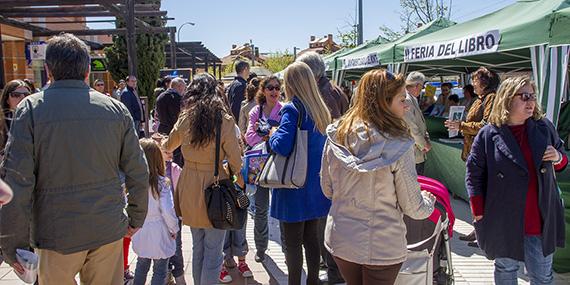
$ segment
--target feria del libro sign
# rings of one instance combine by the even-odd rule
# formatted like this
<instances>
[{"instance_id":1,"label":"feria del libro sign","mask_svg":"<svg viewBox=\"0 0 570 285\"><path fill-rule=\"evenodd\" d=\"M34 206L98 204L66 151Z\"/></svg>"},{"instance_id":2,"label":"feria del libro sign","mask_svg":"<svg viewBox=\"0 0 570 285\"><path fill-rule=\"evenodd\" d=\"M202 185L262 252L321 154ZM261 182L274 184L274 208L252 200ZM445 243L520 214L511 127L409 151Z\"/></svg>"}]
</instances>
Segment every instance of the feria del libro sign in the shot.
<instances>
[{"instance_id":1,"label":"feria del libro sign","mask_svg":"<svg viewBox=\"0 0 570 285\"><path fill-rule=\"evenodd\" d=\"M454 58L489 53L496 52L499 46L500 36L499 30L492 30L487 32L471 35L445 42L424 44L408 46L405 47L405 54L404 61L407 62L423 61Z\"/></svg>"}]
</instances>

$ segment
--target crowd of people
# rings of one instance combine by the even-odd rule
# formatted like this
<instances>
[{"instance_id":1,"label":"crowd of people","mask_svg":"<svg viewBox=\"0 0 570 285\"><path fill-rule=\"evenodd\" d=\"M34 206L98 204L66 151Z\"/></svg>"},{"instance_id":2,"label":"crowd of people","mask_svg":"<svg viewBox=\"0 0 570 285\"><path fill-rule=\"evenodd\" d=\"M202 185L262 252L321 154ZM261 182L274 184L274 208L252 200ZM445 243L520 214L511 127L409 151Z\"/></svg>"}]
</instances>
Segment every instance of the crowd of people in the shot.
<instances>
[{"instance_id":1,"label":"crowd of people","mask_svg":"<svg viewBox=\"0 0 570 285\"><path fill-rule=\"evenodd\" d=\"M365 72L351 98L325 76L325 65L319 53L306 52L285 69L283 81L275 76L261 78L251 73L248 62L235 62L236 79L226 87L208 73L197 74L188 84L181 78L163 78L156 83L153 136L141 139L141 125L145 120L144 109L137 90L137 78L131 75L120 82L119 92L105 93L104 81L95 80L91 89L85 82L89 75L89 53L86 44L71 34L62 34L47 41L46 62L50 86L41 92L20 79L8 82L0 97L4 118L1 122L3 149L2 177L7 184L0 184L0 246L4 260L21 274L24 270L17 258L17 249L33 250L39 257L38 284L74 284L78 273L83 284L144 284L152 264L151 284L186 284L182 251L182 226L190 226L192 237L192 278L195 284L207 285L232 282L229 269L236 267L244 278L253 276L245 257L250 251L245 228L227 230L214 227L209 215L205 189L223 179L232 179L238 189L247 189L241 172L245 151L256 149L286 157L292 154L298 130L307 132L307 160L306 182L296 189L253 186L251 213L254 220L255 262L265 262L269 238L268 215L280 221L282 249L286 259L289 284L301 284L304 261L307 266L307 284L322 284L318 273L322 261L327 270L327 284L394 284L407 254L405 215L418 221L432 215L436 198L430 192L421 190L417 175L423 175L431 141L423 115L447 112L450 105L461 104L467 107L465 120L446 120L445 127L462 133L464 144L461 157L467 164L466 182L476 231L464 239L475 240L488 257L494 259L496 284L516 284L519 261L524 261L532 284L552 284L552 258L555 247L564 245L564 218L554 172L565 168L568 161L554 126L544 117L536 100L536 88L527 77L512 77L501 83L498 74L482 66L472 76L473 85L465 85L462 99L451 93L451 84L443 84L440 97L427 108L421 99L426 77L417 71L406 76L379 69ZM128 255L130 246L138 257L134 274L130 271Z\"/></svg>"}]
</instances>

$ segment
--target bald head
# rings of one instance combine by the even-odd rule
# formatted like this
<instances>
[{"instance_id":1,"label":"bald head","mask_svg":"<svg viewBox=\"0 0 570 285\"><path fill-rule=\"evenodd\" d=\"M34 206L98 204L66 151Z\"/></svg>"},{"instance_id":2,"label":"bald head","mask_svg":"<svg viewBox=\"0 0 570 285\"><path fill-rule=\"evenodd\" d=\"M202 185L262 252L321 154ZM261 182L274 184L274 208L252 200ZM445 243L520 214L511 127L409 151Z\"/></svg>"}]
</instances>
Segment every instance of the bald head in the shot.
<instances>
[{"instance_id":1,"label":"bald head","mask_svg":"<svg viewBox=\"0 0 570 285\"><path fill-rule=\"evenodd\" d=\"M171 81L170 86L170 88L175 89L178 94L183 95L185 92L186 88L186 84L183 78L175 78Z\"/></svg>"}]
</instances>

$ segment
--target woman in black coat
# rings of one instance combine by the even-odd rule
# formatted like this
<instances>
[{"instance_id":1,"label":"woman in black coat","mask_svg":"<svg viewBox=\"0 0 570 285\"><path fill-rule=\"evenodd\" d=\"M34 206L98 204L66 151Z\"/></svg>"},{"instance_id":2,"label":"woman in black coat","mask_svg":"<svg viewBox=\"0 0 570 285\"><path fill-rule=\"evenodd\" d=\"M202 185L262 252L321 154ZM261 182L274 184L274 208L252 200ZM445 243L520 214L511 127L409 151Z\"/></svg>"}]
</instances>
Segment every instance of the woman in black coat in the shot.
<instances>
[{"instance_id":1,"label":"woman in black coat","mask_svg":"<svg viewBox=\"0 0 570 285\"><path fill-rule=\"evenodd\" d=\"M551 122L544 118L536 100L535 87L527 77L514 77L504 81L497 93L488 126L483 127L475 139L467 163L466 187L469 193L479 245L489 259L495 259L495 284L516 284L519 261L524 262L532 284L549 284L553 283L552 258L556 246L563 247L565 230L563 207L554 172L563 170L569 161L563 151L563 144Z\"/></svg>"}]
</instances>

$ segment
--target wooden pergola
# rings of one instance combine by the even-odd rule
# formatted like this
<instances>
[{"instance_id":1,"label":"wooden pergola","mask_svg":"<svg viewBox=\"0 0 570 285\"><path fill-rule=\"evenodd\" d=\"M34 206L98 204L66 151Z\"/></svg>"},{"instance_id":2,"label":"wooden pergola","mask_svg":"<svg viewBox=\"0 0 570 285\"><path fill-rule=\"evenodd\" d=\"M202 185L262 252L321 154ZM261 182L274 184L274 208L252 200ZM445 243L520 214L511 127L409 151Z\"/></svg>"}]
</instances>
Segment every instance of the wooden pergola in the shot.
<instances>
[{"instance_id":1,"label":"wooden pergola","mask_svg":"<svg viewBox=\"0 0 570 285\"><path fill-rule=\"evenodd\" d=\"M218 76L221 79L222 68L221 67L222 61L200 42L180 42L176 44L176 53L173 53L172 45L168 44L165 49L166 51L167 67L170 69L175 69L183 67L188 67L192 69L192 75L195 75L197 69L203 69L208 71L209 67L213 67L213 74Z\"/></svg>"},{"instance_id":2,"label":"wooden pergola","mask_svg":"<svg viewBox=\"0 0 570 285\"><path fill-rule=\"evenodd\" d=\"M162 20L168 20L166 11L161 11L157 5L147 4L139 0L10 0L0 0L0 23L9 25L31 31L34 37L44 37L56 35L65 32L80 36L93 35L126 35L129 75L137 75L136 34L143 34L167 33L170 37L170 51L174 56L172 61L176 63L176 43L175 39L176 27L152 27L139 17L158 17ZM118 18L126 23L126 28L77 30L63 29L49 29L38 26L38 24L55 23L61 24L70 23L115 22ZM37 21L38 18L55 18L57 17L114 17L114 20L92 20L70 21ZM0 60L3 60L1 40L0 41ZM3 65L0 63L0 73L4 74ZM22 18L31 18L35 20L26 22Z\"/></svg>"}]
</instances>

